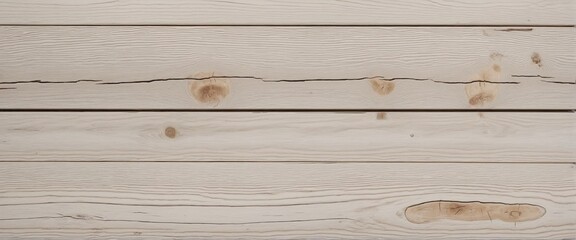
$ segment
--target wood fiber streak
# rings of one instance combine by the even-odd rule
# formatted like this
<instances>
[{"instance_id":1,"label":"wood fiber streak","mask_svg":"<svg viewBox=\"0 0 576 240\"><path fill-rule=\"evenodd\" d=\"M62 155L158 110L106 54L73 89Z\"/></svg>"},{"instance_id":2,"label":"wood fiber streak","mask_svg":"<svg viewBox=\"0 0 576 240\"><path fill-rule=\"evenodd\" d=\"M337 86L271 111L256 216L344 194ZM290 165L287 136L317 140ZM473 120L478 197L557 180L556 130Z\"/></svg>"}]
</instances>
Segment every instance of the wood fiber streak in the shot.
<instances>
[{"instance_id":1,"label":"wood fiber streak","mask_svg":"<svg viewBox=\"0 0 576 240\"><path fill-rule=\"evenodd\" d=\"M531 31L498 31L504 28L417 28L395 27L386 28L256 27L0 27L0 56L0 96L0 108L23 109L163 109L377 109L576 109L576 80L575 31L569 28L535 28Z\"/></svg>"},{"instance_id":2,"label":"wood fiber streak","mask_svg":"<svg viewBox=\"0 0 576 240\"><path fill-rule=\"evenodd\" d=\"M174 113L125 113L79 112L69 113L8 112L0 114L0 161L241 161L287 161L350 162L360 161L397 162L528 162L566 163L574 162L576 154L576 113L519 113L497 112L493 113L455 112L433 113L406 112L370 113L259 113L242 112Z\"/></svg>"}]
</instances>

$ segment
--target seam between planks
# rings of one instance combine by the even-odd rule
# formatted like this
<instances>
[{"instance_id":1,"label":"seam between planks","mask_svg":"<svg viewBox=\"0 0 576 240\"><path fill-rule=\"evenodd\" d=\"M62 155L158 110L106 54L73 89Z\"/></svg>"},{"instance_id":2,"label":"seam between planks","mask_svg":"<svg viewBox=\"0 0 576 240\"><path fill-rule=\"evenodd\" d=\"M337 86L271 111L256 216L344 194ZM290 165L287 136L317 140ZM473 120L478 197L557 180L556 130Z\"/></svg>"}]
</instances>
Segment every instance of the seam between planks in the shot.
<instances>
[{"instance_id":1,"label":"seam between planks","mask_svg":"<svg viewBox=\"0 0 576 240\"><path fill-rule=\"evenodd\" d=\"M16 27L21 26L36 26L69 27L140 27L144 26L157 27L288 27L286 28L295 27L401 27L424 28L442 28L465 27L475 28L498 27L538 28L542 27L565 28L574 28L576 25L571 24L559 25L537 25L524 24L526 25L518 24L499 24L493 25L471 24L433 24L429 25L405 24L361 24L357 25L343 24L334 24L332 25L318 24L242 24L0 24L0 26L12 26Z\"/></svg>"},{"instance_id":2,"label":"seam between planks","mask_svg":"<svg viewBox=\"0 0 576 240\"><path fill-rule=\"evenodd\" d=\"M383 112L515 112L538 113L576 113L576 109L362 109L358 108L350 109L281 109L277 108L269 109L261 108L263 109L164 109L89 109L85 108L75 109L48 109L44 108L40 109L24 108L0 108L0 112L249 112L257 113L268 112L284 112L288 113L307 112L342 113L360 113Z\"/></svg>"},{"instance_id":3,"label":"seam between planks","mask_svg":"<svg viewBox=\"0 0 576 240\"><path fill-rule=\"evenodd\" d=\"M535 161L527 162L492 162L476 161L470 162L448 161L148 161L144 160L134 161L52 161L0 161L0 164L7 163L184 163L193 164L216 163L244 163L287 164L519 164L524 165L528 164L533 165L540 165L544 164L549 165L576 165L576 162L533 162Z\"/></svg>"}]
</instances>

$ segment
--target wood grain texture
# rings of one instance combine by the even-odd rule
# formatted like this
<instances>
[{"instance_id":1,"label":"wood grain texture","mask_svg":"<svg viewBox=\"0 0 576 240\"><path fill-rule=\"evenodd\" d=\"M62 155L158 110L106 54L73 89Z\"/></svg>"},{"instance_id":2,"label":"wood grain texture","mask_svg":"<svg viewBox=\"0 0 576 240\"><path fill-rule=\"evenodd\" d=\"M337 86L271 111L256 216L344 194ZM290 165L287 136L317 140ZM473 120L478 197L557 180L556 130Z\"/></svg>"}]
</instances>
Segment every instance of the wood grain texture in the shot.
<instances>
[{"instance_id":1,"label":"wood grain texture","mask_svg":"<svg viewBox=\"0 0 576 240\"><path fill-rule=\"evenodd\" d=\"M301 27L287 28L265 27L0 27L0 56L0 108L39 109L68 108L101 109L335 109L349 108L376 109L576 109L576 35L573 28L521 28L520 32L507 28L389 28Z\"/></svg>"},{"instance_id":2,"label":"wood grain texture","mask_svg":"<svg viewBox=\"0 0 576 240\"><path fill-rule=\"evenodd\" d=\"M576 154L576 113L508 113L504 112L488 113L461 112L453 113L301 113L227 113L223 112L191 113L91 113L87 112L71 113L6 112L0 114L0 161L317 161L321 161L443 162L574 162Z\"/></svg>"},{"instance_id":3,"label":"wood grain texture","mask_svg":"<svg viewBox=\"0 0 576 240\"><path fill-rule=\"evenodd\" d=\"M278 0L274 1L260 0L233 0L223 1L201 0L52 0L48 2L36 0L0 0L0 24L59 24L63 25L84 24L109 25L128 24L194 25L209 24L241 25L252 24L294 25L303 24L328 25L338 24L353 25L372 25L395 24L413 25L502 24L506 25L523 24L533 25L542 24L574 24L575 1L571 0L487 0L477 1L471 0L457 1L407 0L403 1L383 0L374 1L366 0L345 1L341 0Z\"/></svg>"},{"instance_id":4,"label":"wood grain texture","mask_svg":"<svg viewBox=\"0 0 576 240\"><path fill-rule=\"evenodd\" d=\"M576 236L576 173L574 164L325 164L266 163L0 163L0 237L15 239L288 239L561 239L570 239ZM497 219L472 221L440 220L422 224L412 223L406 219L404 212L407 207L424 202L445 200L535 204L547 210L543 216L535 220L513 223Z\"/></svg>"},{"instance_id":5,"label":"wood grain texture","mask_svg":"<svg viewBox=\"0 0 576 240\"><path fill-rule=\"evenodd\" d=\"M323 239L576 239L576 91L576 0L405 0L59 0L0 0L0 239ZM448 112L448 110L479 109L486 112ZM392 111L442 109L447 112Z\"/></svg>"}]
</instances>

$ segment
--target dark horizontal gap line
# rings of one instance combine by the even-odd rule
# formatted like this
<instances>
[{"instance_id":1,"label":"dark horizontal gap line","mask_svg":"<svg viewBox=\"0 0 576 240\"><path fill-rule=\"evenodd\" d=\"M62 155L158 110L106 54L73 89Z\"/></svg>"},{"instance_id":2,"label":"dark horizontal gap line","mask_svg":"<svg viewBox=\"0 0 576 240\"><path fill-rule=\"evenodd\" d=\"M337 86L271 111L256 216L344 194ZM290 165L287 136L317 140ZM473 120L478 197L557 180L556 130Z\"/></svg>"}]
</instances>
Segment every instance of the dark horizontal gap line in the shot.
<instances>
[{"instance_id":1,"label":"dark horizontal gap line","mask_svg":"<svg viewBox=\"0 0 576 240\"><path fill-rule=\"evenodd\" d=\"M368 112L537 112L560 113L572 113L576 112L576 109L360 109L353 108L355 109L0 109L0 112L345 112L355 112L359 113Z\"/></svg>"},{"instance_id":2,"label":"dark horizontal gap line","mask_svg":"<svg viewBox=\"0 0 576 240\"><path fill-rule=\"evenodd\" d=\"M575 27L575 25L566 25L562 24L556 25L542 24L544 25L516 24L494 24L490 25L472 24L431 24L427 25L419 24L0 24L0 26L47 26L70 27L144 27L148 26L153 27L418 27L422 28L437 27L528 27L532 28L543 27Z\"/></svg>"},{"instance_id":3,"label":"dark horizontal gap line","mask_svg":"<svg viewBox=\"0 0 576 240\"><path fill-rule=\"evenodd\" d=\"M296 164L375 164L373 163L382 164L411 164L409 163L418 164L576 164L576 162L504 162L468 161L464 162L460 161L72 161L67 160L63 161L0 161L0 165L3 163L182 163L191 164L214 163L254 163L277 164L293 163Z\"/></svg>"}]
</instances>

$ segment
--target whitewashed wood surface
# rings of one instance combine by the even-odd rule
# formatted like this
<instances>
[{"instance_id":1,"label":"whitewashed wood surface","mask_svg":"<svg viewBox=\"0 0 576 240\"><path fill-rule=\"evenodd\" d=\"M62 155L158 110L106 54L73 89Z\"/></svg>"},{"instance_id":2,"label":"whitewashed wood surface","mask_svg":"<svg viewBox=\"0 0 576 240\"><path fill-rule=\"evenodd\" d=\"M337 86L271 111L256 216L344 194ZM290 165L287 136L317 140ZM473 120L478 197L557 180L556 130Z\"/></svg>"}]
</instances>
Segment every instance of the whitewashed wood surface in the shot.
<instances>
[{"instance_id":1,"label":"whitewashed wood surface","mask_svg":"<svg viewBox=\"0 0 576 240\"><path fill-rule=\"evenodd\" d=\"M0 239L128 240L153 239L355 239L459 239L576 239L576 0L405 0L0 0Z\"/></svg>"},{"instance_id":2,"label":"whitewashed wood surface","mask_svg":"<svg viewBox=\"0 0 576 240\"><path fill-rule=\"evenodd\" d=\"M176 113L139 113L63 112L57 113L14 112L0 114L0 161L234 161L271 161L344 162L359 161L402 162L513 162L574 162L576 155L576 113L517 113L501 112L479 113L470 112L418 113L397 112L381 113L253 113L248 112Z\"/></svg>"},{"instance_id":3,"label":"whitewashed wood surface","mask_svg":"<svg viewBox=\"0 0 576 240\"><path fill-rule=\"evenodd\" d=\"M443 28L371 27L300 27L288 28L266 27L0 27L0 98L0 108L31 109L309 109L525 109L576 109L576 36L574 28L519 28L499 27L485 28L455 27ZM225 93L215 93L211 102L195 95L193 85L197 82L216 82L226 89ZM381 81L375 85L370 81Z\"/></svg>"},{"instance_id":4,"label":"whitewashed wood surface","mask_svg":"<svg viewBox=\"0 0 576 240\"><path fill-rule=\"evenodd\" d=\"M297 25L301 24L312 25L379 25L383 24L412 25L476 25L480 24L521 25L536 25L540 24L557 25L571 25L575 23L574 13L576 9L574 0L484 0L480 1L474 0L451 1L447 0L405 0L401 1L387 0L312 0L229 0L225 1L205 0L54 0L47 1L33 0L0 0L0 24L31 24L48 25L52 24L67 25L81 24L96 25L146 24L167 25L173 24L178 25L212 25L216 24L233 25Z\"/></svg>"},{"instance_id":5,"label":"whitewashed wood surface","mask_svg":"<svg viewBox=\"0 0 576 240\"><path fill-rule=\"evenodd\" d=\"M574 164L409 164L405 163L365 164L346 163L330 164L263 163L2 163L0 170L0 237L14 239L274 239L529 239L572 239L576 234L576 188L574 178L576 171ZM545 209L544 215L535 220L520 222L506 222L499 220L464 221L446 220L417 224L406 220L405 209L413 205L436 200L531 204ZM462 215L487 213L461 212Z\"/></svg>"}]
</instances>

